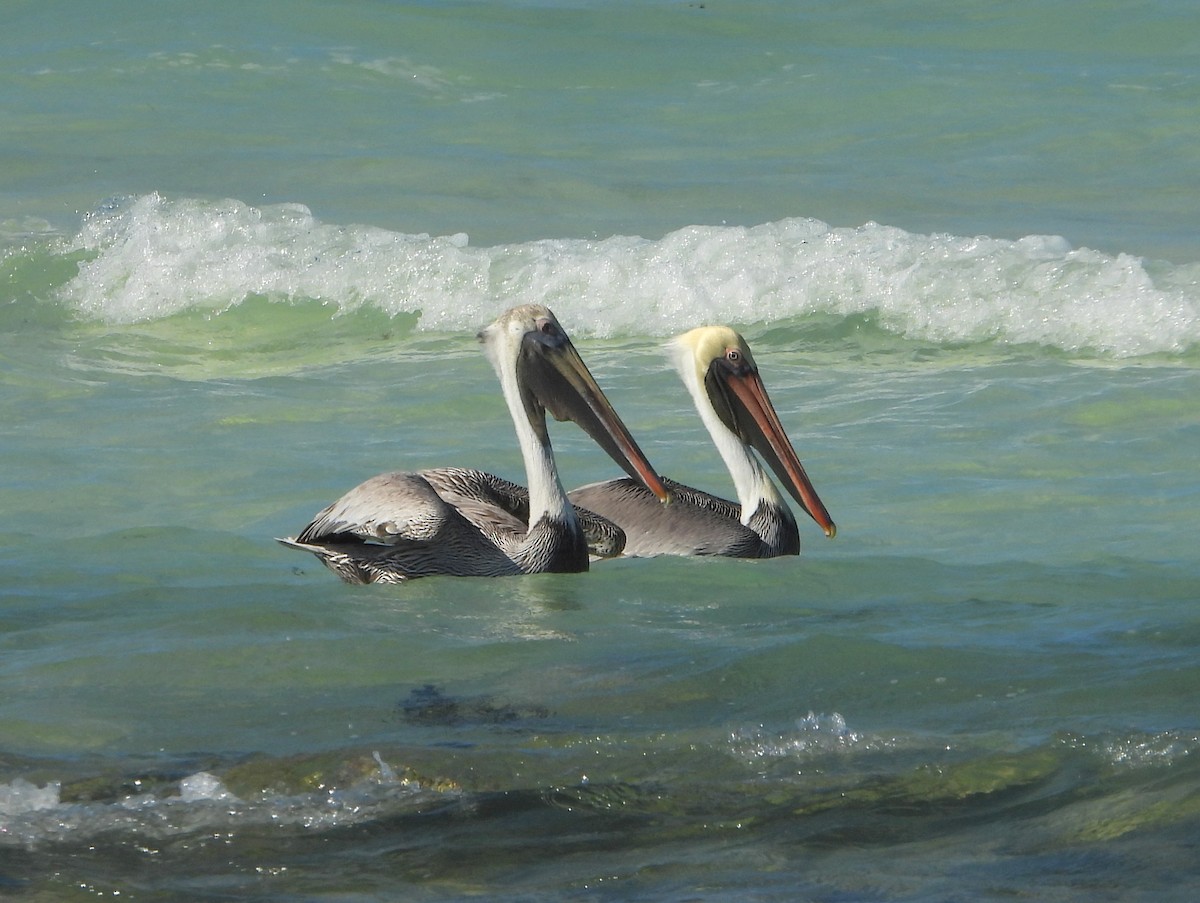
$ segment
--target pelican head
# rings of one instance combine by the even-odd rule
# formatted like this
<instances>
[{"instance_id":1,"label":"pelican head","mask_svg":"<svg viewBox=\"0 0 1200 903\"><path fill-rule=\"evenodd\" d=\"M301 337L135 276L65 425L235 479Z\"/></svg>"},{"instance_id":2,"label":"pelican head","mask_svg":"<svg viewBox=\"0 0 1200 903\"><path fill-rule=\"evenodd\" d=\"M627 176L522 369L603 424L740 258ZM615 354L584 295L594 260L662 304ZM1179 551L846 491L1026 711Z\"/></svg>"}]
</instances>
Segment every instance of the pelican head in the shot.
<instances>
[{"instance_id":1,"label":"pelican head","mask_svg":"<svg viewBox=\"0 0 1200 903\"><path fill-rule=\"evenodd\" d=\"M696 328L675 338L670 344L681 376L693 396L698 410L728 462L730 442L721 443L722 434L742 447L751 446L772 469L791 495L830 538L836 534L836 527L812 485L790 441L766 392L750 349L742 336L728 326L705 326Z\"/></svg>"},{"instance_id":2,"label":"pelican head","mask_svg":"<svg viewBox=\"0 0 1200 903\"><path fill-rule=\"evenodd\" d=\"M514 417L524 415L541 446L550 447L545 414L548 410L558 421L574 421L628 474L645 485L664 503L668 498L667 490L595 380L552 311L543 305L530 304L511 308L477 334L500 379Z\"/></svg>"}]
</instances>

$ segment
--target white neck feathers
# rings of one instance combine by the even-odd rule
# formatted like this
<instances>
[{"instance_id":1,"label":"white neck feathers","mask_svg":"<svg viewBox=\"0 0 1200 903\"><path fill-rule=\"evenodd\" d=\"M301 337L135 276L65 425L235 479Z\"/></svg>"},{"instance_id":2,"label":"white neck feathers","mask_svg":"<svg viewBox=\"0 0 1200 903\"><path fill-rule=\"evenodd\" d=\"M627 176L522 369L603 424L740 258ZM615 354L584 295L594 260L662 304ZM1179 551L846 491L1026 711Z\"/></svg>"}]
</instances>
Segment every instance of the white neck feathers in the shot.
<instances>
[{"instance_id":1,"label":"white neck feathers","mask_svg":"<svg viewBox=\"0 0 1200 903\"><path fill-rule=\"evenodd\" d=\"M549 440L543 441L534 429L526 412L516 374L515 354L506 354L499 350L489 349L489 356L498 375L502 390L514 425L526 471L530 508L529 527L546 517L569 523L575 521L575 515L559 478Z\"/></svg>"},{"instance_id":2,"label":"white neck feathers","mask_svg":"<svg viewBox=\"0 0 1200 903\"><path fill-rule=\"evenodd\" d=\"M741 510L741 522L746 525L764 500L779 505L785 504L774 484L751 449L723 423L713 407L704 383L705 370L700 367L693 346L677 338L666 345L681 379L691 395L696 408L732 478Z\"/></svg>"}]
</instances>

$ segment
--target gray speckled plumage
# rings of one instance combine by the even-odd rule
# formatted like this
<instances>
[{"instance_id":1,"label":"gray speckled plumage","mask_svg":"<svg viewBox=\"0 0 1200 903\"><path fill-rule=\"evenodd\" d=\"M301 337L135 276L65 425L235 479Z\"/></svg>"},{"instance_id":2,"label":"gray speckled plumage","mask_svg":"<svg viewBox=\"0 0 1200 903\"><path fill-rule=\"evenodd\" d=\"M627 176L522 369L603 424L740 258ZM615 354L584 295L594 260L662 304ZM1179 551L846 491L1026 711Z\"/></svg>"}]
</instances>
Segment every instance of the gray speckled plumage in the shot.
<instances>
[{"instance_id":1,"label":"gray speckled plumage","mask_svg":"<svg viewBox=\"0 0 1200 903\"><path fill-rule=\"evenodd\" d=\"M530 516L528 490L523 486L485 472L461 468L448 467L420 471L429 483L435 487L439 494L455 503L479 499L487 500L486 510L480 513L482 520L502 510L520 523L522 532ZM585 508L574 506L576 517L582 527L590 554L596 558L618 557L624 549L625 533L609 520ZM646 491L659 504L653 493Z\"/></svg>"},{"instance_id":2,"label":"gray speckled plumage","mask_svg":"<svg viewBox=\"0 0 1200 903\"><path fill-rule=\"evenodd\" d=\"M578 488L567 494L575 508L585 507L602 517L622 525L625 533L624 555L634 557L665 555L762 558L799 554L800 543L798 526L789 508L763 501L747 524L741 524L741 509L738 504L665 478L663 482L672 498L665 507L639 484L626 477Z\"/></svg>"}]
</instances>

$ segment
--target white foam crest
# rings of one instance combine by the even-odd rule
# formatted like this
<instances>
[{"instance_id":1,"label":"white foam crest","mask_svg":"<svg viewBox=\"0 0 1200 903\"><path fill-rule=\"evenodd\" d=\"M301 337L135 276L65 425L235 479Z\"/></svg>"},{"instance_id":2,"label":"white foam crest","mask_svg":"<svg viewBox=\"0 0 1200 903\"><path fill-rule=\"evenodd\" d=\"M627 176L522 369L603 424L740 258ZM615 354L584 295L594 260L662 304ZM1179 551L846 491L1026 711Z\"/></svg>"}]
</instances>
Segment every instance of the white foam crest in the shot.
<instances>
[{"instance_id":1,"label":"white foam crest","mask_svg":"<svg viewBox=\"0 0 1200 903\"><path fill-rule=\"evenodd\" d=\"M77 840L114 831L134 831L157 837L169 837L201 830L222 830L232 824L282 826L323 829L357 824L391 811L406 811L433 792L442 798L446 791L429 791L400 778L376 754L380 767L379 776L371 776L349 786L292 795L267 794L244 800L231 793L216 776L203 771L183 778L178 784L179 795L134 794L110 801L61 802L59 782L40 787L20 778L0 787L0 845L28 845L47 840Z\"/></svg>"},{"instance_id":2,"label":"white foam crest","mask_svg":"<svg viewBox=\"0 0 1200 903\"><path fill-rule=\"evenodd\" d=\"M6 818L23 813L54 808L60 803L60 783L52 782L40 787L22 778L18 778L7 784L0 784L0 818Z\"/></svg>"},{"instance_id":3,"label":"white foam crest","mask_svg":"<svg viewBox=\"0 0 1200 903\"><path fill-rule=\"evenodd\" d=\"M130 200L113 202L88 216L71 250L86 252L91 258L79 265L79 274L62 288L61 297L80 311L110 322L127 323L163 318L191 309L219 312L255 295L279 300L298 299L322 301L348 311L369 300L392 312L421 309L422 299L470 296L477 264L457 255L462 239L407 235L369 227L344 227L320 224L306 207L292 204L255 208L238 201L168 200L155 193Z\"/></svg>"},{"instance_id":4,"label":"white foam crest","mask_svg":"<svg viewBox=\"0 0 1200 903\"><path fill-rule=\"evenodd\" d=\"M168 200L155 194L109 204L89 216L68 250L86 257L60 296L78 311L116 324L149 320L197 309L216 314L256 295L280 301L319 300L346 314L366 305L393 315L419 312L419 330L473 331L506 307L523 302L549 303L576 333L603 336L666 336L703 322L773 323L816 315L875 318L883 328L911 339L944 344L991 342L1034 345L1123 356L1183 352L1200 344L1200 292L1195 267L1156 266L1153 274L1141 258L1072 248L1061 237L1032 236L1017 240L916 234L872 223L856 228L834 228L812 219L789 219L753 227L690 226L654 240L623 236L594 241L553 239L483 248L470 247L464 235L437 237L399 233L373 227L324 225L300 204L256 208L237 201Z\"/></svg>"},{"instance_id":5,"label":"white foam crest","mask_svg":"<svg viewBox=\"0 0 1200 903\"><path fill-rule=\"evenodd\" d=\"M41 787L22 778L17 778L9 783L0 785L0 846L7 844L30 844L42 834L41 825L48 821L52 822L60 807L60 784L52 781Z\"/></svg>"}]
</instances>

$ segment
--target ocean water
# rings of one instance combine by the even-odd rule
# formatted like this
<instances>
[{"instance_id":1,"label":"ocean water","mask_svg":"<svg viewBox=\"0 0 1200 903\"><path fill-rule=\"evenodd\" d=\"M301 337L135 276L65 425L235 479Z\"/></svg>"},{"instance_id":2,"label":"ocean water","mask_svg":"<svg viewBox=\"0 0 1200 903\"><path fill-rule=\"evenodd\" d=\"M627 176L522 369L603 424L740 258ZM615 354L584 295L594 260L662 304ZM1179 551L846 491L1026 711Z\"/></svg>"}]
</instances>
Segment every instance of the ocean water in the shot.
<instances>
[{"instance_id":1,"label":"ocean water","mask_svg":"<svg viewBox=\"0 0 1200 903\"><path fill-rule=\"evenodd\" d=\"M1200 474L1200 38L1195 4L755 3L100 3L51 5L15 0L0 10L0 892L16 900L433 900L1188 901L1200 884ZM781 417L840 532L832 542L805 521L802 557L763 562L663 559L605 561L587 574L352 587L276 542L347 488L380 471L459 463L522 479L510 418L473 334L509 305L550 304L657 469L694 486L729 494L729 478L660 345L699 322L731 322L748 337ZM614 475L614 465L571 424L554 425L552 439L567 487Z\"/></svg>"}]
</instances>

